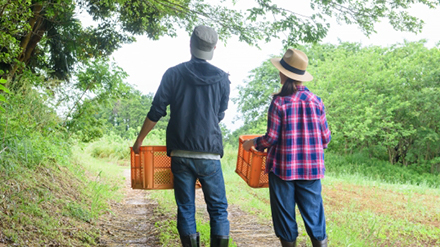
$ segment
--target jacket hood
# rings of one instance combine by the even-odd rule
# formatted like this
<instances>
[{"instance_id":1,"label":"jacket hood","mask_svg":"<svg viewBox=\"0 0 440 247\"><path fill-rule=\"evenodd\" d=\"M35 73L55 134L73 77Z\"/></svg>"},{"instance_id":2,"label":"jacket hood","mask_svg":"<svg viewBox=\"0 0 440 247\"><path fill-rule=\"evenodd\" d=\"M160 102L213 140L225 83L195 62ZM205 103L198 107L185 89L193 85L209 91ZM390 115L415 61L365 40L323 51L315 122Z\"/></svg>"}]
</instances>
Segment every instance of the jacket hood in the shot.
<instances>
[{"instance_id":1,"label":"jacket hood","mask_svg":"<svg viewBox=\"0 0 440 247\"><path fill-rule=\"evenodd\" d=\"M199 86L206 85L215 84L220 82L224 80L224 78L228 76L228 74L204 60L199 59L193 57L191 60L178 66L179 71L181 75L185 80L186 82L191 83L195 85L201 85Z\"/></svg>"}]
</instances>

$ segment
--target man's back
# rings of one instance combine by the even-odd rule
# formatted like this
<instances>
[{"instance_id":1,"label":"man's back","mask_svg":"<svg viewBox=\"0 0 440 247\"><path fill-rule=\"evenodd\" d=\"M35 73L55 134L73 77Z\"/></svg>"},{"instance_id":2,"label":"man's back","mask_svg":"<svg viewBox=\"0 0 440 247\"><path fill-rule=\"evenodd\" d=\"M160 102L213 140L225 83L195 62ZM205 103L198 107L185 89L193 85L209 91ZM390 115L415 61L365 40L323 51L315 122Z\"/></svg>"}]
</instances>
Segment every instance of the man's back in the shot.
<instances>
[{"instance_id":1,"label":"man's back","mask_svg":"<svg viewBox=\"0 0 440 247\"><path fill-rule=\"evenodd\" d=\"M156 121L166 114L166 107L169 103L171 112L170 120L167 129L167 145L168 155L173 150L180 150L198 152L217 153L223 155L222 137L220 128L218 124L223 118L228 105L230 88L228 74L216 67L203 60L194 57L189 61L178 65L167 70L162 79L161 84L154 98L153 105L148 116L151 120Z\"/></svg>"}]
</instances>

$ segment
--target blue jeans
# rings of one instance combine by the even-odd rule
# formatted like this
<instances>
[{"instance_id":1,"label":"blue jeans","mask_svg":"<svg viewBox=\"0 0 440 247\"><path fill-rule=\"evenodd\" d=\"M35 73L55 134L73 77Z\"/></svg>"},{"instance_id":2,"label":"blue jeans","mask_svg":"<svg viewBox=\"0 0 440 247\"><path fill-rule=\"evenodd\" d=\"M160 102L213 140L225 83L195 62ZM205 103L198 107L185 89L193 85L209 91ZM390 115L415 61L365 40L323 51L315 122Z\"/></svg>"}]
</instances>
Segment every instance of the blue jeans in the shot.
<instances>
[{"instance_id":1,"label":"blue jeans","mask_svg":"<svg viewBox=\"0 0 440 247\"><path fill-rule=\"evenodd\" d=\"M270 171L269 176L269 180L270 202L271 206L273 223L276 236L286 241L291 242L295 241L298 235L298 229L295 217L295 205L297 204L300 212L304 221L305 227L307 232L310 237L320 241L324 240L326 237L326 228L324 210L321 192L321 180L298 180L286 181L281 179Z\"/></svg>"},{"instance_id":2,"label":"blue jeans","mask_svg":"<svg viewBox=\"0 0 440 247\"><path fill-rule=\"evenodd\" d=\"M172 157L171 162L171 167L174 177L174 188L175 198L178 210L177 217L177 226L180 236L185 236L196 233L195 208L195 186L197 177L201 183L207 208L210 218L211 236L216 235L225 236L229 235L229 225L227 209L228 205L227 202L224 182L220 160L192 159L193 158Z\"/></svg>"}]
</instances>

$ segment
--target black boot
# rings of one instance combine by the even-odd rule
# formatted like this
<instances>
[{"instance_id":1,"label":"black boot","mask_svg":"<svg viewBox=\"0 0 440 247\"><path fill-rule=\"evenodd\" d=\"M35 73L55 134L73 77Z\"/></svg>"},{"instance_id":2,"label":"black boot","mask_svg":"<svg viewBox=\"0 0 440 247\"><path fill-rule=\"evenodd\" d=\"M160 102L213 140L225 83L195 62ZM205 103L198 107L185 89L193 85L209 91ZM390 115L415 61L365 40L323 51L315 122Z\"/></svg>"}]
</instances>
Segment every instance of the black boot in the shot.
<instances>
[{"instance_id":1,"label":"black boot","mask_svg":"<svg viewBox=\"0 0 440 247\"><path fill-rule=\"evenodd\" d=\"M319 241L315 239L311 238L312 243L313 247L326 247L328 246L327 242L328 244L328 238L325 239L321 241Z\"/></svg>"},{"instance_id":2,"label":"black boot","mask_svg":"<svg viewBox=\"0 0 440 247\"><path fill-rule=\"evenodd\" d=\"M200 236L198 232L197 233L181 237L182 246L185 247L200 247Z\"/></svg>"},{"instance_id":3,"label":"black boot","mask_svg":"<svg viewBox=\"0 0 440 247\"><path fill-rule=\"evenodd\" d=\"M228 247L229 245L229 236L225 236L215 235L213 236L211 236L211 247Z\"/></svg>"},{"instance_id":4,"label":"black boot","mask_svg":"<svg viewBox=\"0 0 440 247\"><path fill-rule=\"evenodd\" d=\"M280 239L282 247L296 247L296 241L290 242Z\"/></svg>"}]
</instances>

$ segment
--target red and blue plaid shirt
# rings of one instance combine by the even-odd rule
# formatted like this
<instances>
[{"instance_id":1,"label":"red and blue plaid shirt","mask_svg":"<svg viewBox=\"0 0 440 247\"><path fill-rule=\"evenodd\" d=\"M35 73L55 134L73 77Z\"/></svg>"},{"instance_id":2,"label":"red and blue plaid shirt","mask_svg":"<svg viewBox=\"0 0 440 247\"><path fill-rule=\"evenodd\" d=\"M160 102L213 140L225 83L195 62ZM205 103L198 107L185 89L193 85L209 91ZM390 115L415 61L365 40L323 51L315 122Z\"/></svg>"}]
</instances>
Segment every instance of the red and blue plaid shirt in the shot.
<instances>
[{"instance_id":1,"label":"red and blue plaid shirt","mask_svg":"<svg viewBox=\"0 0 440 247\"><path fill-rule=\"evenodd\" d=\"M266 169L266 173L271 171L283 180L312 180L324 178L325 167L324 162L324 151L331 139L331 134L327 123L324 105L321 99L312 93L305 86L297 86L298 91L294 94L290 96L277 96L273 99L269 108L268 115L267 133L264 136L256 138L254 141L256 149L262 151L267 148Z\"/></svg>"}]
</instances>

